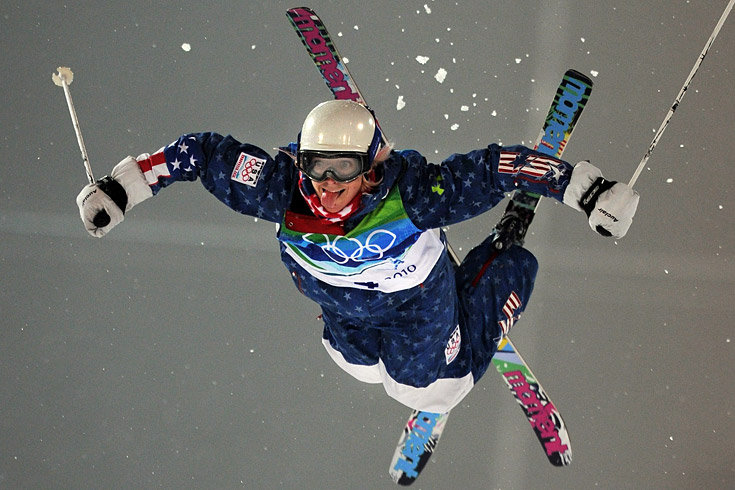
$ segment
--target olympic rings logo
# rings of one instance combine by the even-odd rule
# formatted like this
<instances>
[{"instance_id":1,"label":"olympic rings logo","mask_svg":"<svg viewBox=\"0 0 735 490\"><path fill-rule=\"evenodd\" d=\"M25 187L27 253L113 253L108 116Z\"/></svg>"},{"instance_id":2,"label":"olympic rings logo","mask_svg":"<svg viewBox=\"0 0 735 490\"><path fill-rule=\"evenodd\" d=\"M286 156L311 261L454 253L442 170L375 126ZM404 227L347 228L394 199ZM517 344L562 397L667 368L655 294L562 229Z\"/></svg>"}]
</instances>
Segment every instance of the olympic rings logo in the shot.
<instances>
[{"instance_id":1,"label":"olympic rings logo","mask_svg":"<svg viewBox=\"0 0 735 490\"><path fill-rule=\"evenodd\" d=\"M326 241L321 247L325 254L333 261L339 264L344 264L350 261L362 262L382 259L385 253L395 244L397 237L395 234L386 230L375 230L367 238L364 244L355 238L347 238L343 236L336 236L332 242L327 234L322 234ZM306 234L302 238L309 243L316 244L308 238L314 234Z\"/></svg>"}]
</instances>

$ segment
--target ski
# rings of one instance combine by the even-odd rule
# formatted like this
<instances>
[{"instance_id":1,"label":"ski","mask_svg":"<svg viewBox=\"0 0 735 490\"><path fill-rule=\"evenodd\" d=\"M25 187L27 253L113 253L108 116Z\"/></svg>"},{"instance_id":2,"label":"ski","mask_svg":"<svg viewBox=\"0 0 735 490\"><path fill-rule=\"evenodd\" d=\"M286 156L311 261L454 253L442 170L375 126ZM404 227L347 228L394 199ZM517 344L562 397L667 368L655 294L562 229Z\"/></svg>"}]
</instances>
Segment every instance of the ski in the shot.
<instances>
[{"instance_id":1,"label":"ski","mask_svg":"<svg viewBox=\"0 0 735 490\"><path fill-rule=\"evenodd\" d=\"M317 14L307 7L290 8L287 12L289 19L316 66L320 71L326 83L336 99L346 99L367 105L358 88L345 65L325 26Z\"/></svg>"},{"instance_id":2,"label":"ski","mask_svg":"<svg viewBox=\"0 0 735 490\"><path fill-rule=\"evenodd\" d=\"M287 12L288 17L314 63L321 73L327 85L336 99L348 99L369 107L366 102L319 16L308 7L291 8ZM409 485L415 481L433 453L446 424L450 412L443 414L413 410L410 415L397 444L389 469L389 473L394 481L401 485ZM385 133L382 132L385 143ZM376 124L380 125L376 118Z\"/></svg>"},{"instance_id":3,"label":"ski","mask_svg":"<svg viewBox=\"0 0 735 490\"><path fill-rule=\"evenodd\" d=\"M308 7L300 7L287 10L288 17L315 65L320 71L325 82L333 94L335 99L352 100L365 106L369 107L345 64L324 24L316 13ZM388 143L383 132L384 143ZM376 118L376 124L380 127L379 123Z\"/></svg>"},{"instance_id":4,"label":"ski","mask_svg":"<svg viewBox=\"0 0 735 490\"><path fill-rule=\"evenodd\" d=\"M543 126L538 136L534 149L547 155L557 158L561 157L571 134L585 106L590 95L593 83L590 78L573 69L566 71L559 85ZM496 249L500 251L505 249L513 243L522 244L524 236L541 200L541 195L520 190L513 193L504 214L518 215L520 221L509 223L498 231L497 235L493 242Z\"/></svg>"},{"instance_id":5,"label":"ski","mask_svg":"<svg viewBox=\"0 0 735 490\"><path fill-rule=\"evenodd\" d=\"M507 335L501 342L492 362L496 369L501 375L525 414L545 452L550 462L556 466L565 466L571 463L572 453L570 441L563 418ZM571 134L586 104L592 89L592 81L586 76L574 70L568 70L564 75L558 88L535 147L537 151L557 158L561 157ZM501 227L495 243L496 249L501 250L514 242L521 243L541 198L538 194L520 191L513 194L505 213L524 215L523 224ZM518 209L526 211L518 214Z\"/></svg>"},{"instance_id":6,"label":"ski","mask_svg":"<svg viewBox=\"0 0 735 490\"><path fill-rule=\"evenodd\" d=\"M571 448L563 419L530 369L507 336L500 344L498 352L492 362L503 377L533 428L551 463L559 467L571 463ZM320 18L310 8L300 7L287 10L288 17L326 83L336 99L349 99L368 106ZM392 477L398 484L409 485L415 481L433 453L446 424L450 412L440 414L413 410L399 439L389 470ZM559 158L562 153L591 92L592 82L587 76L573 70L567 70L558 88L535 147L538 151ZM513 222L499 230L500 239L494 244L499 251L513 243L522 240L540 200L540 195L519 191L513 194L506 211L521 209L526 220L519 226ZM452 249L447 246L453 261L458 265L459 259Z\"/></svg>"},{"instance_id":7,"label":"ski","mask_svg":"<svg viewBox=\"0 0 735 490\"><path fill-rule=\"evenodd\" d=\"M543 447L550 462L556 466L565 466L570 464L572 459L572 449L564 421L554 404L507 336L501 342L492 362L507 384L526 416Z\"/></svg>"}]
</instances>

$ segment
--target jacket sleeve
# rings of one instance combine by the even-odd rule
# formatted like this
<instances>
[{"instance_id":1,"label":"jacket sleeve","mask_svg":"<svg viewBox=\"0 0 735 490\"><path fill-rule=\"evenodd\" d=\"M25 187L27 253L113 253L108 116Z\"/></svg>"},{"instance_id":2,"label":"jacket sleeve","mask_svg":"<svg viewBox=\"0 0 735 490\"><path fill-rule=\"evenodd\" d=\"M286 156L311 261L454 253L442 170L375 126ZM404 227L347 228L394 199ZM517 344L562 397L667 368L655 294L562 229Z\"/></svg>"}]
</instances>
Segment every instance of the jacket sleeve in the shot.
<instances>
[{"instance_id":1,"label":"jacket sleeve","mask_svg":"<svg viewBox=\"0 0 735 490\"><path fill-rule=\"evenodd\" d=\"M154 195L162 189L178 181L193 181L199 179L207 190L229 207L241 213L274 222L280 222L287 206L295 174L295 168L289 156L279 152L275 159L263 150L253 145L240 143L230 136L225 136L215 133L192 133L183 135L175 141L151 155L142 154L136 159Z\"/></svg>"},{"instance_id":2,"label":"jacket sleeve","mask_svg":"<svg viewBox=\"0 0 735 490\"><path fill-rule=\"evenodd\" d=\"M485 148L462 154L454 154L439 164L430 164L418 152L411 150L396 152L398 157L403 159L406 171L398 183L406 210L409 216L418 227L425 229L445 226L475 217L493 207L505 197L505 193L519 188L561 201L573 168L569 163L543 154L520 145L503 147L493 144Z\"/></svg>"}]
</instances>

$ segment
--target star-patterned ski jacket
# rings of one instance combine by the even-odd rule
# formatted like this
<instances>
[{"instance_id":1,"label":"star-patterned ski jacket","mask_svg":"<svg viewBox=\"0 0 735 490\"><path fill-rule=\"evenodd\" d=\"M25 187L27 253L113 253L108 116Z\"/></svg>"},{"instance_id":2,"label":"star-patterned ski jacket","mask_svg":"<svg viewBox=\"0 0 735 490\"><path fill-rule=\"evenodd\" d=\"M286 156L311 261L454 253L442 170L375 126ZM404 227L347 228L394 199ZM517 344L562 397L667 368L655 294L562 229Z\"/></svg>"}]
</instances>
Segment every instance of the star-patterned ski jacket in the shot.
<instances>
[{"instance_id":1,"label":"star-patterned ski jacket","mask_svg":"<svg viewBox=\"0 0 735 490\"><path fill-rule=\"evenodd\" d=\"M343 223L335 223L313 216L298 189L299 173L293 162L296 144L291 143L273 157L261 148L236 141L233 137L208 132L187 134L152 155L142 154L137 160L154 195L173 182L200 180L206 189L234 211L276 223L282 259L299 290L321 306L325 323L389 329L398 329L407 324L425 322L429 316L432 322L445 322L450 333L458 323L456 284L451 263L436 229L480 215L502 200L507 192L519 187L561 201L572 172L572 165L522 146L502 147L494 144L463 154L453 154L439 164L431 164L415 150L393 151L379 170L380 184L376 192L362 195L360 208Z\"/></svg>"},{"instance_id":2,"label":"star-patterned ski jacket","mask_svg":"<svg viewBox=\"0 0 735 490\"><path fill-rule=\"evenodd\" d=\"M277 223L283 261L292 274L300 290L311 297L305 278L309 276L331 286L357 289L350 299L365 304L370 298L370 292L379 291L388 293L406 290L424 283L445 253L443 245L431 230L472 218L488 210L504 198L505 193L520 187L561 201L572 170L572 165L521 146L502 147L494 144L468 153L452 155L438 165L428 163L422 155L412 150L394 151L381 169L382 179L377 192L363 195L360 210L340 225L312 216L297 188L299 174L290 154L280 151L274 159L262 149L215 133L186 134L152 155L138 157L139 164L154 194L174 182L200 179L206 189L235 211ZM339 292L329 306L338 306L343 292ZM292 142L286 149L296 150Z\"/></svg>"}]
</instances>

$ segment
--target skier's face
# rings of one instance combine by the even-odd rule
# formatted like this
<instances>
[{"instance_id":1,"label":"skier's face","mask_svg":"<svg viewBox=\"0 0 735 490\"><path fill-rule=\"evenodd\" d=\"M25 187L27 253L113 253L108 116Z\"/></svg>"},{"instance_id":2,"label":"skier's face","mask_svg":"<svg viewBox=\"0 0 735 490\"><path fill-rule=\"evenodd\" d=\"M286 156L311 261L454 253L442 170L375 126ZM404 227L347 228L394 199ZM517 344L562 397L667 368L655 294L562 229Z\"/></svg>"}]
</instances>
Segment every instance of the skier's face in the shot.
<instances>
[{"instance_id":1,"label":"skier's face","mask_svg":"<svg viewBox=\"0 0 735 490\"><path fill-rule=\"evenodd\" d=\"M343 183L337 182L330 178L321 182L311 181L320 200L322 206L329 212L338 212L350 203L357 196L361 189L363 179L359 178L347 183Z\"/></svg>"}]
</instances>

